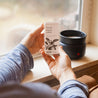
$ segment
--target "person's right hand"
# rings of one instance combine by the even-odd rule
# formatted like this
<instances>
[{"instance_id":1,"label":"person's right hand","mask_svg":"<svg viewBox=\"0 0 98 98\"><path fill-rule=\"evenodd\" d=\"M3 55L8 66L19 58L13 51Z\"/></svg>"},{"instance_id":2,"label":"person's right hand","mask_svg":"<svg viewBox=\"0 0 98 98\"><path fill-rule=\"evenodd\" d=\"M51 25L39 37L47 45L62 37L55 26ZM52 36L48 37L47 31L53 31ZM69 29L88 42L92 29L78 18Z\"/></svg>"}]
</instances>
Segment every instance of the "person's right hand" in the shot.
<instances>
[{"instance_id":1,"label":"person's right hand","mask_svg":"<svg viewBox=\"0 0 98 98\"><path fill-rule=\"evenodd\" d=\"M59 50L59 55L52 55L55 57L53 58L50 56L46 54L45 55L44 49L40 49L42 50L40 51L45 60L49 66L51 72L60 82L60 84L63 84L65 81L73 79L77 79L75 77L75 75L71 67L71 61L68 55L63 51L62 47L60 47Z\"/></svg>"}]
</instances>

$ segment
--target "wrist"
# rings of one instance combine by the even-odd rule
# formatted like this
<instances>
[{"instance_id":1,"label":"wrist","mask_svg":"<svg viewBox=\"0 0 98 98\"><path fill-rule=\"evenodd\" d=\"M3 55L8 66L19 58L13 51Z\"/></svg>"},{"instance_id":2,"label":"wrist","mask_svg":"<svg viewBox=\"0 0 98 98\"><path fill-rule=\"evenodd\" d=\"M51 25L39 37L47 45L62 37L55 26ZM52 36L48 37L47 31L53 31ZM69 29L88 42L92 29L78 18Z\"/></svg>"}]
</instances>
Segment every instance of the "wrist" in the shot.
<instances>
[{"instance_id":1,"label":"wrist","mask_svg":"<svg viewBox=\"0 0 98 98\"><path fill-rule=\"evenodd\" d=\"M59 79L60 85L61 85L65 82L69 80L73 80L72 79L76 80L76 78L75 74L72 69L67 69L66 71L62 73L60 78Z\"/></svg>"}]
</instances>

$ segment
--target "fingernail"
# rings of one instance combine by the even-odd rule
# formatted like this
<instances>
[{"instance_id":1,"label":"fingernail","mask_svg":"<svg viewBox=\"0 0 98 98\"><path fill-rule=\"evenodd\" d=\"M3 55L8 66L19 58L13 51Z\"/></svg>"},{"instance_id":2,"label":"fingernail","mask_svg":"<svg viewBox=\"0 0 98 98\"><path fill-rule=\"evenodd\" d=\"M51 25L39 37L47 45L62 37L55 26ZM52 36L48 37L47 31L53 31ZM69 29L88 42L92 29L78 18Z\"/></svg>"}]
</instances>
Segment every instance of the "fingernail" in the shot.
<instances>
[{"instance_id":1,"label":"fingernail","mask_svg":"<svg viewBox=\"0 0 98 98\"><path fill-rule=\"evenodd\" d=\"M46 47L43 45L42 48L43 49Z\"/></svg>"},{"instance_id":2,"label":"fingernail","mask_svg":"<svg viewBox=\"0 0 98 98\"><path fill-rule=\"evenodd\" d=\"M41 49L38 51L41 52L43 50Z\"/></svg>"},{"instance_id":3,"label":"fingernail","mask_svg":"<svg viewBox=\"0 0 98 98\"><path fill-rule=\"evenodd\" d=\"M40 51L41 55L43 52L43 50L41 48Z\"/></svg>"},{"instance_id":4,"label":"fingernail","mask_svg":"<svg viewBox=\"0 0 98 98\"><path fill-rule=\"evenodd\" d=\"M44 23L42 23L42 26L44 30Z\"/></svg>"},{"instance_id":5,"label":"fingernail","mask_svg":"<svg viewBox=\"0 0 98 98\"><path fill-rule=\"evenodd\" d=\"M62 46L59 47L62 48Z\"/></svg>"}]
</instances>

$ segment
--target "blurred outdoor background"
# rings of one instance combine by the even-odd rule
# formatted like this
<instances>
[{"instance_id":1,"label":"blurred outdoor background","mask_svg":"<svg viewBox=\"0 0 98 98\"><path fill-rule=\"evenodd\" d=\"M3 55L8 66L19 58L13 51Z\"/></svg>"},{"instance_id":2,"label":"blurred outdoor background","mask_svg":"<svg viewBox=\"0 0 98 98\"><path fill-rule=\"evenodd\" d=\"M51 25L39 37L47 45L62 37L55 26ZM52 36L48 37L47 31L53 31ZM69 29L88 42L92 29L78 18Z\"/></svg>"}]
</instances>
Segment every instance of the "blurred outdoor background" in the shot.
<instances>
[{"instance_id":1,"label":"blurred outdoor background","mask_svg":"<svg viewBox=\"0 0 98 98\"><path fill-rule=\"evenodd\" d=\"M34 28L42 23L49 21L56 20L60 22L62 26L62 30L65 29L78 29L77 24L79 20L78 21L78 16L79 6L78 8L79 3L77 2L80 0L0 0L0 54L2 54L11 49L18 44L23 37L29 32L34 29Z\"/></svg>"}]
</instances>

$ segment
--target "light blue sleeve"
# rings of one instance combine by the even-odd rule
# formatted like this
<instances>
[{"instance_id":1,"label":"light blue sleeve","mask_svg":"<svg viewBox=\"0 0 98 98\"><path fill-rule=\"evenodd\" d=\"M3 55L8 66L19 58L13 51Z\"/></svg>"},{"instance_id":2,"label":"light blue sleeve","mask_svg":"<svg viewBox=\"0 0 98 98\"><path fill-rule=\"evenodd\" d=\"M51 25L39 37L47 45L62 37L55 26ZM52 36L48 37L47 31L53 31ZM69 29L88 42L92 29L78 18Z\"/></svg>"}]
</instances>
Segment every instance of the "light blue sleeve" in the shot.
<instances>
[{"instance_id":1,"label":"light blue sleeve","mask_svg":"<svg viewBox=\"0 0 98 98\"><path fill-rule=\"evenodd\" d=\"M33 68L33 60L32 56L29 51L24 45L20 44L18 45L6 55L0 59L0 85L5 83L9 81L13 81L20 82L24 77L28 71L32 68Z\"/></svg>"},{"instance_id":2,"label":"light blue sleeve","mask_svg":"<svg viewBox=\"0 0 98 98\"><path fill-rule=\"evenodd\" d=\"M70 80L68 81L67 81L60 87L58 91L59 95L61 95L61 98L88 98L88 87L84 84L76 80Z\"/></svg>"}]
</instances>

